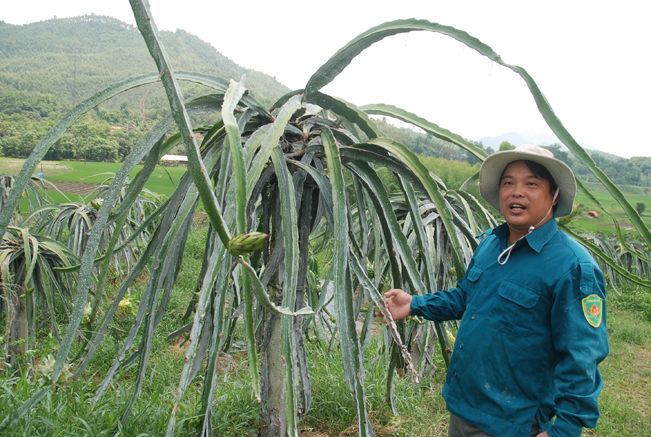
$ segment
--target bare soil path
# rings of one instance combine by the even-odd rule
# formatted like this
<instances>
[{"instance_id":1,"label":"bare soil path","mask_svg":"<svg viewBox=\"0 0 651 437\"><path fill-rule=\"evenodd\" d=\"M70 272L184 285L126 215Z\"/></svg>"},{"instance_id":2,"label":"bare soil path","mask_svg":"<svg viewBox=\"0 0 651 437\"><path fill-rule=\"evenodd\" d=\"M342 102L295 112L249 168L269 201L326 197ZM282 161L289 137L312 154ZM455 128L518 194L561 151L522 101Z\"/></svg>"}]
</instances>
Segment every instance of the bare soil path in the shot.
<instances>
[{"instance_id":1,"label":"bare soil path","mask_svg":"<svg viewBox=\"0 0 651 437\"><path fill-rule=\"evenodd\" d=\"M65 193L84 195L89 194L101 184L66 181L59 181L45 180L46 190L50 191L54 191L58 190ZM70 167L59 162L53 161L41 161L36 169L35 173L47 172L49 175L72 171ZM25 159L20 159L2 158L0 161L0 173L5 173L18 174L24 165Z\"/></svg>"},{"instance_id":2,"label":"bare soil path","mask_svg":"<svg viewBox=\"0 0 651 437\"><path fill-rule=\"evenodd\" d=\"M85 195L90 194L94 190L102 184L88 183L77 182L67 181L52 181L46 180L46 190L53 191L57 191L57 187L60 192L76 194Z\"/></svg>"}]
</instances>

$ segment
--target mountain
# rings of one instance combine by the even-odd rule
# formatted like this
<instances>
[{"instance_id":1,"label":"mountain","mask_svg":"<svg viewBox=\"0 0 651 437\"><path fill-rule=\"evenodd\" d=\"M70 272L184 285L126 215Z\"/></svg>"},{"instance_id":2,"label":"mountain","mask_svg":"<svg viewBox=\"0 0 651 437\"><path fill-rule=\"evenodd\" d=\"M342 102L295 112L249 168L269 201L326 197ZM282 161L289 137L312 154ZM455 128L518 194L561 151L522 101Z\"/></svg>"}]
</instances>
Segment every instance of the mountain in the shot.
<instances>
[{"instance_id":1,"label":"mountain","mask_svg":"<svg viewBox=\"0 0 651 437\"><path fill-rule=\"evenodd\" d=\"M482 142L485 148L491 147L496 152L503 141L507 141L517 147L524 144L547 145L551 145L558 142L565 150L565 147L557 137L552 133L538 132L531 130L525 130L525 131L505 133L495 137L484 137L478 140ZM583 141L577 140L578 142L583 148L596 150L596 148Z\"/></svg>"},{"instance_id":2,"label":"mountain","mask_svg":"<svg viewBox=\"0 0 651 437\"><path fill-rule=\"evenodd\" d=\"M103 16L92 15L72 18L54 19L23 25L12 25L0 21L0 96L15 92L52 96L63 110L68 110L87 97L111 84L135 75L157 71L156 67L137 28L113 18ZM252 94L266 106L290 90L273 78L260 72L243 68L224 56L208 43L182 29L175 32L161 31L161 38L174 69L207 73L226 79L238 80L245 72L247 76L246 84ZM147 89L119 96L115 106L126 100L130 107L138 107L139 101ZM192 97L194 85L185 85L181 82L187 97ZM160 89L150 96L156 100L164 97Z\"/></svg>"}]
</instances>

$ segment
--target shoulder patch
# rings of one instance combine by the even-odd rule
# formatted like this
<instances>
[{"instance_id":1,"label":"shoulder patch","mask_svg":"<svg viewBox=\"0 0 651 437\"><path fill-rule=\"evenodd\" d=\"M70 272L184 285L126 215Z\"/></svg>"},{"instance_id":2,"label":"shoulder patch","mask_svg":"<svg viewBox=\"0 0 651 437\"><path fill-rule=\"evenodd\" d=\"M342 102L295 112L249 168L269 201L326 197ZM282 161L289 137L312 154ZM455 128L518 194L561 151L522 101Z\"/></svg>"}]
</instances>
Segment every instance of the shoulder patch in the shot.
<instances>
[{"instance_id":1,"label":"shoulder patch","mask_svg":"<svg viewBox=\"0 0 651 437\"><path fill-rule=\"evenodd\" d=\"M595 294L592 294L582 300L582 306L585 317L589 324L594 327L599 327L602 321L603 307L603 299Z\"/></svg>"}]
</instances>

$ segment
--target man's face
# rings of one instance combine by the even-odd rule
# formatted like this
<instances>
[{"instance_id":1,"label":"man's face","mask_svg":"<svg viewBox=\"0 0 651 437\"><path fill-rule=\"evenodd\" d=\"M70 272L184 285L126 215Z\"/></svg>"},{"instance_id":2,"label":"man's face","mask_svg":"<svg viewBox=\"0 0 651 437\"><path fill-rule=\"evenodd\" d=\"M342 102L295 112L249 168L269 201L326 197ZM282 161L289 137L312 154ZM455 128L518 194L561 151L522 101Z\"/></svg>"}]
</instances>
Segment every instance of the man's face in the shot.
<instances>
[{"instance_id":1,"label":"man's face","mask_svg":"<svg viewBox=\"0 0 651 437\"><path fill-rule=\"evenodd\" d=\"M511 230L511 236L519 238L527 233L530 226L536 226L541 220L546 219L539 226L553 217L553 211L548 214L553 200L553 193L551 193L549 181L538 177L532 172L524 161L518 161L508 165L503 174L500 184L499 196L500 202L500 210Z\"/></svg>"}]
</instances>

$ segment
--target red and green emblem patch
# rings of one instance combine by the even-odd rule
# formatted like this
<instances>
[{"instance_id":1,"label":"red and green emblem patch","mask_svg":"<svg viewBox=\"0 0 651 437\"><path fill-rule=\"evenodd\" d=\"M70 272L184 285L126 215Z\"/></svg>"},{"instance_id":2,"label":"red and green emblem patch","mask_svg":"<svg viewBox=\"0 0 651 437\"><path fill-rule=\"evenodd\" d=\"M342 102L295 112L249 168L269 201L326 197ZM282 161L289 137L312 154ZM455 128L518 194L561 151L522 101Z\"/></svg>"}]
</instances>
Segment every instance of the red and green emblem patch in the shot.
<instances>
[{"instance_id":1,"label":"red and green emblem patch","mask_svg":"<svg viewBox=\"0 0 651 437\"><path fill-rule=\"evenodd\" d=\"M583 299L582 302L583 311L586 319L591 326L595 327L599 327L601 323L602 319L603 309L603 299L598 296L593 294Z\"/></svg>"}]
</instances>

